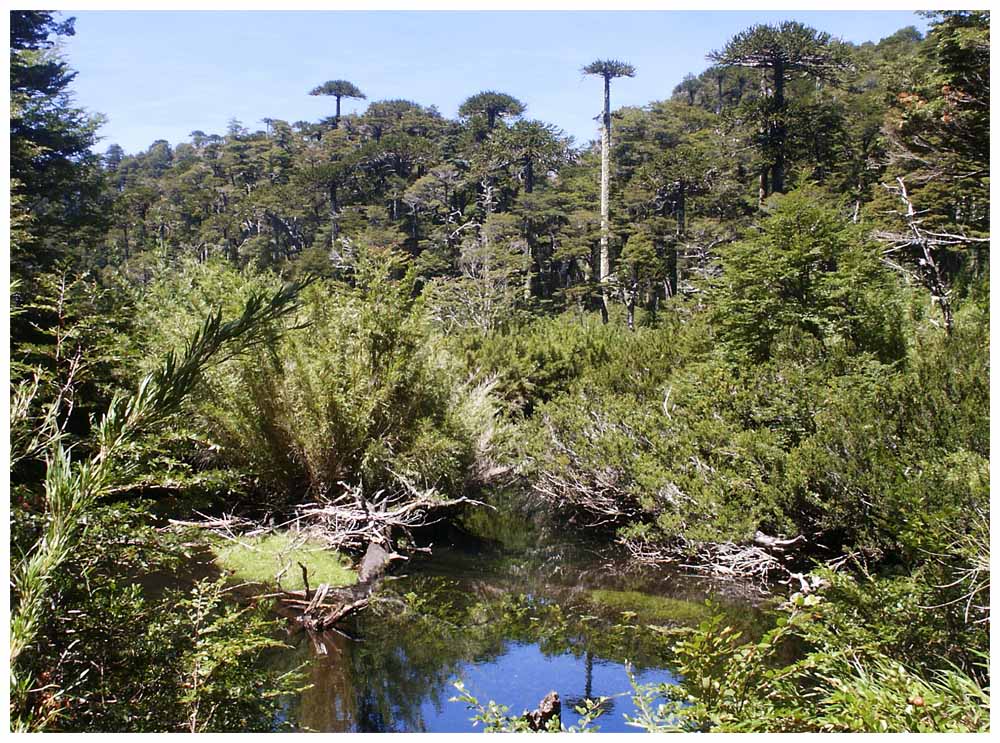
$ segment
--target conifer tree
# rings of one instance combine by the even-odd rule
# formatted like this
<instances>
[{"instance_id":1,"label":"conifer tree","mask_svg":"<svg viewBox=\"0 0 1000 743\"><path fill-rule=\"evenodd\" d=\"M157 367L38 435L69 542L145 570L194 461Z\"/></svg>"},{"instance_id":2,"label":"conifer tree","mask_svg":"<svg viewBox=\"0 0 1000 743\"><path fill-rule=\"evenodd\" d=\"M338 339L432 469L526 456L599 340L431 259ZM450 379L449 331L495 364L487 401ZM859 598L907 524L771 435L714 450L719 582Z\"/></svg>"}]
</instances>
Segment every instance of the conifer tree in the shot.
<instances>
[{"instance_id":1,"label":"conifer tree","mask_svg":"<svg viewBox=\"0 0 1000 743\"><path fill-rule=\"evenodd\" d=\"M336 111L333 124L333 128L338 128L341 115L341 98L366 99L366 95L354 84L345 80L330 80L317 87L310 91L310 95L317 96L323 95L336 97Z\"/></svg>"},{"instance_id":2,"label":"conifer tree","mask_svg":"<svg viewBox=\"0 0 1000 743\"><path fill-rule=\"evenodd\" d=\"M523 113L526 107L524 103L510 95L494 91L484 91L467 98L460 106L458 112L460 116L468 118L478 115L486 116L487 131L492 131L496 126L497 120L507 117L516 117Z\"/></svg>"},{"instance_id":3,"label":"conifer tree","mask_svg":"<svg viewBox=\"0 0 1000 743\"><path fill-rule=\"evenodd\" d=\"M763 104L758 114L761 118L760 127L767 153L760 175L760 200L767 196L767 174L770 170L772 192L784 192L787 129L786 116L785 83L797 75L835 82L847 63L841 48L827 33L818 31L798 22L788 21L777 26L756 25L734 36L722 50L709 53L708 58L719 65L759 69L771 75L771 84L768 88L766 77L761 80Z\"/></svg>"},{"instance_id":4,"label":"conifer tree","mask_svg":"<svg viewBox=\"0 0 1000 743\"><path fill-rule=\"evenodd\" d=\"M624 77L633 77L636 69L628 63L616 60L596 60L582 69L582 73L602 77L604 82L604 103L601 134L602 141L601 158L601 218L600 263L599 277L601 284L601 305L602 319L606 323L608 319L608 299L605 285L610 277L609 235L610 231L609 212L610 156L611 140L610 81L615 78Z\"/></svg>"}]
</instances>

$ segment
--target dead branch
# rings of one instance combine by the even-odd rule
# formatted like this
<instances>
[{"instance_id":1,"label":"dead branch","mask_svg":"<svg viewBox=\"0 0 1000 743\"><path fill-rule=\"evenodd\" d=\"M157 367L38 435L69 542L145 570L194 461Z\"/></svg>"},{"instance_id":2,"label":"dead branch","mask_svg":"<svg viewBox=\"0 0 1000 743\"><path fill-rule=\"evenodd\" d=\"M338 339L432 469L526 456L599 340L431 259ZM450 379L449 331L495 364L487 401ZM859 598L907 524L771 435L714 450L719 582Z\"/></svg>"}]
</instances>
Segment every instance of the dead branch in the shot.
<instances>
[{"instance_id":1,"label":"dead branch","mask_svg":"<svg viewBox=\"0 0 1000 743\"><path fill-rule=\"evenodd\" d=\"M345 486L341 494L333 498L323 497L315 502L303 504L297 508L297 516L311 534L323 540L330 548L353 551L357 551L374 542L388 547L392 535L402 534L410 536L414 528L435 524L460 505L480 503L467 497L445 498L432 488L421 490L401 475L397 475L401 488L392 492L378 491L370 499L365 497L360 486Z\"/></svg>"},{"instance_id":2,"label":"dead branch","mask_svg":"<svg viewBox=\"0 0 1000 743\"><path fill-rule=\"evenodd\" d=\"M681 537L669 543L662 543L641 539L625 537L618 540L627 549L634 560L647 565L663 565L672 564L697 574L717 579L748 581L762 588L777 582L789 584L796 580L801 591L813 590L804 574L792 572L784 562L790 559L785 550L796 544L806 545L806 538L802 535L789 539L770 536L757 531L752 544L728 542L692 542Z\"/></svg>"},{"instance_id":3,"label":"dead branch","mask_svg":"<svg viewBox=\"0 0 1000 743\"><path fill-rule=\"evenodd\" d=\"M961 244L989 242L989 238L971 238L963 235L930 232L922 228L922 221L907 191L905 182L902 177L896 177L897 186L882 185L889 191L897 194L905 206L904 218L909 229L909 234L903 234L880 231L873 232L875 238L893 246L893 250L905 249L915 255L919 276L923 284L931 293L932 299L941 309L946 331L950 335L953 328L953 314L950 298L951 292L934 256L934 248Z\"/></svg>"}]
</instances>

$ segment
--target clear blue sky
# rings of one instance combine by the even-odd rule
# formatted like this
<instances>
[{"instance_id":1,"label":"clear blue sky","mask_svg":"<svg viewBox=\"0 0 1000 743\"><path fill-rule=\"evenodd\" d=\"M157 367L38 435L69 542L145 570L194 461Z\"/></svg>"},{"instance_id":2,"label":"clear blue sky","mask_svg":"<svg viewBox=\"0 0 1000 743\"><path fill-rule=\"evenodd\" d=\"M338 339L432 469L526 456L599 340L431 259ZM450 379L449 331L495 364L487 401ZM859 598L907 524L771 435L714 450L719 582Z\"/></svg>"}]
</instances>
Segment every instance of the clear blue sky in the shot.
<instances>
[{"instance_id":1,"label":"clear blue sky","mask_svg":"<svg viewBox=\"0 0 1000 743\"><path fill-rule=\"evenodd\" d=\"M526 116L555 124L582 144L596 136L594 117L601 107L600 82L580 74L580 67L596 58L625 58L637 67L637 78L615 81L611 105L641 105L667 97L687 72L699 73L708 66L704 55L723 46L733 34L753 24L795 19L851 42L877 41L910 24L926 32L925 19L906 11L731 12L727 11L365 12L281 12L265 11L185 12L91 11L75 13L77 33L63 47L71 64L79 73L74 85L77 104L108 117L98 150L118 142L128 153L144 149L156 139L183 142L194 129L221 134L233 116L252 129L261 128L261 118L314 121L333 113L333 99L308 96L308 90L328 79L347 79L358 85L371 100L403 98L438 107L445 116L454 116L461 101L480 90L492 89L510 93L527 103ZM345 101L344 112L364 110L365 101Z\"/></svg>"}]
</instances>

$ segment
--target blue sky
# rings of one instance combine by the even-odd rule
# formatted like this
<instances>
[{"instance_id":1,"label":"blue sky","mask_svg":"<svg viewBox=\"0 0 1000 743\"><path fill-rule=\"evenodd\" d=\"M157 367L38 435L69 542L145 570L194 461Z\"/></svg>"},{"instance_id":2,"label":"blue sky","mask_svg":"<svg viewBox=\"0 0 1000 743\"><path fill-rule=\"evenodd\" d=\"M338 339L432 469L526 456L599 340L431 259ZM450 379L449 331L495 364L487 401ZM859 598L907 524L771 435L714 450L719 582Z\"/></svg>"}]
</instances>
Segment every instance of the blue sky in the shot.
<instances>
[{"instance_id":1,"label":"blue sky","mask_svg":"<svg viewBox=\"0 0 1000 743\"><path fill-rule=\"evenodd\" d=\"M144 149L156 139L183 142L194 129L221 134L234 116L251 129L261 128L261 118L314 121L332 113L333 100L308 96L308 90L328 79L347 79L358 85L371 100L403 98L438 107L445 116L454 116L462 99L489 88L509 93L527 103L526 116L555 124L581 144L597 136L594 118L601 106L601 83L578 72L581 66L597 58L622 58L637 66L637 77L614 82L611 105L641 105L666 97L687 72L698 73L708 66L705 55L751 24L795 19L850 42L876 41L910 24L926 32L925 20L907 11L760 11L725 11L365 12L183 11L157 12L75 11L77 33L63 45L70 63L79 73L74 85L77 104L108 117L98 150L118 142L128 153ZM344 101L344 112L363 110L365 102Z\"/></svg>"}]
</instances>

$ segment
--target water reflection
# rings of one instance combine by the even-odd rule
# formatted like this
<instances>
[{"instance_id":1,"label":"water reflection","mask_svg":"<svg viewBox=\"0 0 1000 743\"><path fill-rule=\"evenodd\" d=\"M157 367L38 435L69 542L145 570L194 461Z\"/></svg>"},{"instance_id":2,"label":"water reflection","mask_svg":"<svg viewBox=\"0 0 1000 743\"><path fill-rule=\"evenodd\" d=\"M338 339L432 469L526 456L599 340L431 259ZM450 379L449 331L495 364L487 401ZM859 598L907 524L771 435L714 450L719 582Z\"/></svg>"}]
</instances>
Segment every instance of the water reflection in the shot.
<instances>
[{"instance_id":1,"label":"water reflection","mask_svg":"<svg viewBox=\"0 0 1000 743\"><path fill-rule=\"evenodd\" d=\"M313 637L299 635L294 662L307 661L312 688L303 693L293 713L302 729L335 732L470 732L472 714L463 704L449 701L456 693L452 683L459 678L482 703L492 699L509 706L512 714L534 708L549 691L556 690L563 700L563 723L570 726L578 719L572 708L588 698L614 697L597 723L603 732L629 732L622 715L633 713L626 662L631 665L638 682L673 683L662 637L645 629L646 625L692 624L707 616L704 588L694 591L689 583L677 584L674 596L665 595L662 585L653 593L611 569L603 571L563 554L557 571L552 561L537 562L503 552L474 554L460 550L436 550L433 560L424 565L410 565L410 576L389 583L374 607L357 618L353 630L359 641L335 635L325 637L319 654ZM752 631L762 615L747 604L731 604L733 621Z\"/></svg>"}]
</instances>

